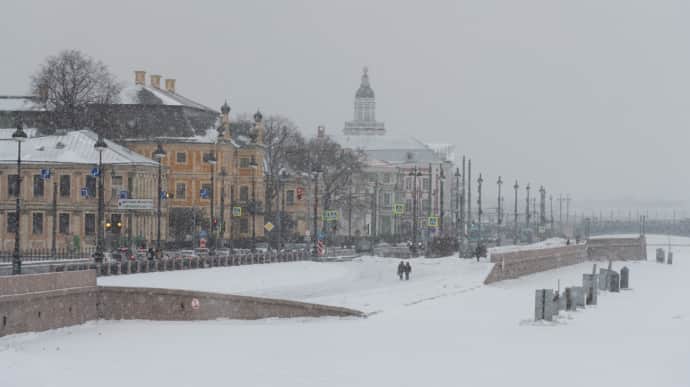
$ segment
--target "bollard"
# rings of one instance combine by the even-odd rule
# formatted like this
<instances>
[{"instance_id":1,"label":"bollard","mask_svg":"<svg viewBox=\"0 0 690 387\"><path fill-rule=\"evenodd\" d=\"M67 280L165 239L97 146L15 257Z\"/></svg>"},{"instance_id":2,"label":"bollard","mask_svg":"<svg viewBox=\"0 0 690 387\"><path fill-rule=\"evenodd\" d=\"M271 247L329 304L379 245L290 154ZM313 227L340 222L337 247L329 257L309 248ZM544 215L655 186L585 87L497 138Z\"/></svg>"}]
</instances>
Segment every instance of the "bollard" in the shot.
<instances>
[{"instance_id":1,"label":"bollard","mask_svg":"<svg viewBox=\"0 0 690 387\"><path fill-rule=\"evenodd\" d=\"M575 287L571 287L571 291L573 295L573 298L575 306L574 311L578 308L584 308L585 306L585 296L583 287L577 286Z\"/></svg>"},{"instance_id":2,"label":"bollard","mask_svg":"<svg viewBox=\"0 0 690 387\"><path fill-rule=\"evenodd\" d=\"M665 253L664 249L660 248L657 248L656 253L656 259L657 263L665 263Z\"/></svg>"},{"instance_id":3,"label":"bollard","mask_svg":"<svg viewBox=\"0 0 690 387\"><path fill-rule=\"evenodd\" d=\"M667 257L667 264L671 265L673 262L673 252L669 251Z\"/></svg>"},{"instance_id":4,"label":"bollard","mask_svg":"<svg viewBox=\"0 0 690 387\"><path fill-rule=\"evenodd\" d=\"M535 321L543 320L552 321L554 312L553 297L554 297L553 290L549 289L540 289L536 290L535 297Z\"/></svg>"},{"instance_id":5,"label":"bollard","mask_svg":"<svg viewBox=\"0 0 690 387\"><path fill-rule=\"evenodd\" d=\"M626 266L621 269L620 276L620 288L623 289L629 289L629 270Z\"/></svg>"},{"instance_id":6,"label":"bollard","mask_svg":"<svg viewBox=\"0 0 690 387\"><path fill-rule=\"evenodd\" d=\"M609 271L608 276L607 274L608 282L607 290L611 292L619 292L620 288L620 277L618 273L614 271Z\"/></svg>"},{"instance_id":7,"label":"bollard","mask_svg":"<svg viewBox=\"0 0 690 387\"><path fill-rule=\"evenodd\" d=\"M597 289L598 275L596 274L583 274L583 285L585 300L586 305L597 305L598 295L598 287Z\"/></svg>"},{"instance_id":8,"label":"bollard","mask_svg":"<svg viewBox=\"0 0 690 387\"><path fill-rule=\"evenodd\" d=\"M565 288L565 309L568 311L572 311L576 309L574 295L572 288Z\"/></svg>"},{"instance_id":9,"label":"bollard","mask_svg":"<svg viewBox=\"0 0 690 387\"><path fill-rule=\"evenodd\" d=\"M608 277L613 271L606 269L602 268L600 269L599 278L599 282L598 284L599 290L603 290L605 291L609 290L609 287L610 281Z\"/></svg>"}]
</instances>

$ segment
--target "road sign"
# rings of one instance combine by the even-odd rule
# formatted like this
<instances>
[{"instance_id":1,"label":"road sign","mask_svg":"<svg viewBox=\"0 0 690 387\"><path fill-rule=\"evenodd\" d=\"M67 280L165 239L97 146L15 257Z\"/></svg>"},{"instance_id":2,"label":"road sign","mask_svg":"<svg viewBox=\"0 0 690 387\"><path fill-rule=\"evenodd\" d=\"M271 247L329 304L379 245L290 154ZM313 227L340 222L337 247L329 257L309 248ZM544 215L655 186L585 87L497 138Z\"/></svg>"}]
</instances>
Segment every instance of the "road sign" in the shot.
<instances>
[{"instance_id":1,"label":"road sign","mask_svg":"<svg viewBox=\"0 0 690 387\"><path fill-rule=\"evenodd\" d=\"M433 228L438 227L438 217L432 216L428 218L428 222L427 223L428 227L432 227Z\"/></svg>"},{"instance_id":2,"label":"road sign","mask_svg":"<svg viewBox=\"0 0 690 387\"><path fill-rule=\"evenodd\" d=\"M200 191L200 197L203 199L208 199L210 194L209 190L206 188L202 188Z\"/></svg>"},{"instance_id":3,"label":"road sign","mask_svg":"<svg viewBox=\"0 0 690 387\"><path fill-rule=\"evenodd\" d=\"M119 192L119 199L128 199L129 197L128 191L124 191L124 190Z\"/></svg>"},{"instance_id":4,"label":"road sign","mask_svg":"<svg viewBox=\"0 0 690 387\"><path fill-rule=\"evenodd\" d=\"M318 238L319 240L324 239L325 235L323 231L318 231Z\"/></svg>"},{"instance_id":5,"label":"road sign","mask_svg":"<svg viewBox=\"0 0 690 387\"><path fill-rule=\"evenodd\" d=\"M163 200L167 199L167 192L165 191L161 191L160 194L160 199Z\"/></svg>"},{"instance_id":6,"label":"road sign","mask_svg":"<svg viewBox=\"0 0 690 387\"><path fill-rule=\"evenodd\" d=\"M100 176L101 172L99 168L97 167L93 167L90 172L91 176L96 177Z\"/></svg>"},{"instance_id":7,"label":"road sign","mask_svg":"<svg viewBox=\"0 0 690 387\"><path fill-rule=\"evenodd\" d=\"M40 174L41 172L41 177L44 179L49 179L51 177L51 173L50 169L41 169Z\"/></svg>"},{"instance_id":8,"label":"road sign","mask_svg":"<svg viewBox=\"0 0 690 387\"><path fill-rule=\"evenodd\" d=\"M193 310L199 310L200 306L200 303L198 299L197 298L193 298L191 301L191 306Z\"/></svg>"},{"instance_id":9,"label":"road sign","mask_svg":"<svg viewBox=\"0 0 690 387\"><path fill-rule=\"evenodd\" d=\"M84 187L80 189L80 193L81 197L89 198L89 193L88 189Z\"/></svg>"},{"instance_id":10,"label":"road sign","mask_svg":"<svg viewBox=\"0 0 690 387\"><path fill-rule=\"evenodd\" d=\"M336 210L325 210L324 213L324 219L328 221L332 221L337 220L338 216L338 211Z\"/></svg>"},{"instance_id":11,"label":"road sign","mask_svg":"<svg viewBox=\"0 0 690 387\"><path fill-rule=\"evenodd\" d=\"M274 227L274 226L271 222L267 222L264 226L265 229L270 232Z\"/></svg>"},{"instance_id":12,"label":"road sign","mask_svg":"<svg viewBox=\"0 0 690 387\"><path fill-rule=\"evenodd\" d=\"M297 187L296 190L297 200L302 200L304 193L304 188L302 187Z\"/></svg>"},{"instance_id":13,"label":"road sign","mask_svg":"<svg viewBox=\"0 0 690 387\"><path fill-rule=\"evenodd\" d=\"M235 217L241 217L242 215L242 207L233 207L232 210L232 216Z\"/></svg>"},{"instance_id":14,"label":"road sign","mask_svg":"<svg viewBox=\"0 0 690 387\"><path fill-rule=\"evenodd\" d=\"M153 209L153 199L118 199L118 208L121 209L145 209L143 210L149 209Z\"/></svg>"},{"instance_id":15,"label":"road sign","mask_svg":"<svg viewBox=\"0 0 690 387\"><path fill-rule=\"evenodd\" d=\"M545 233L546 230L544 226L539 226L538 231L540 233Z\"/></svg>"},{"instance_id":16,"label":"road sign","mask_svg":"<svg viewBox=\"0 0 690 387\"><path fill-rule=\"evenodd\" d=\"M309 237L311 233L309 229L308 229L306 230L305 231L305 236L308 237Z\"/></svg>"},{"instance_id":17,"label":"road sign","mask_svg":"<svg viewBox=\"0 0 690 387\"><path fill-rule=\"evenodd\" d=\"M395 203L393 209L393 213L396 215L400 215L404 214L405 210L405 204L399 203Z\"/></svg>"}]
</instances>

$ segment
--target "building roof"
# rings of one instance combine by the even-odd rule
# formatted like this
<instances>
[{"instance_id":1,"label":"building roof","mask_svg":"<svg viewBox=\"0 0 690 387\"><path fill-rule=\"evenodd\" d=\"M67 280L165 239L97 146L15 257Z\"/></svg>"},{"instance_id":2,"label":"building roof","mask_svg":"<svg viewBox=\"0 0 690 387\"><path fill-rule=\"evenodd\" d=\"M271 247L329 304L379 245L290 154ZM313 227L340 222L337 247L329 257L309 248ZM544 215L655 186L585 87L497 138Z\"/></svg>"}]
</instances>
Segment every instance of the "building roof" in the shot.
<instances>
[{"instance_id":1,"label":"building roof","mask_svg":"<svg viewBox=\"0 0 690 387\"><path fill-rule=\"evenodd\" d=\"M125 87L120 94L120 104L160 105L173 106L183 106L215 113L219 113L216 110L194 101L183 96L163 89L141 84L136 84Z\"/></svg>"},{"instance_id":2,"label":"building roof","mask_svg":"<svg viewBox=\"0 0 690 387\"><path fill-rule=\"evenodd\" d=\"M370 85L368 75L368 69L364 66L363 73L361 79L361 83L356 93L356 98L375 98L374 92Z\"/></svg>"},{"instance_id":3,"label":"building roof","mask_svg":"<svg viewBox=\"0 0 690 387\"><path fill-rule=\"evenodd\" d=\"M0 111L42 111L46 109L38 103L38 98L33 96L18 96L0 95Z\"/></svg>"},{"instance_id":4,"label":"building roof","mask_svg":"<svg viewBox=\"0 0 690 387\"><path fill-rule=\"evenodd\" d=\"M377 136L365 135L355 135L351 136L346 136L334 137L335 141L345 148L361 150L365 153L369 162L377 160L392 164L411 163L437 163L443 161L439 154L424 143L413 137L402 137L386 135Z\"/></svg>"},{"instance_id":5,"label":"building roof","mask_svg":"<svg viewBox=\"0 0 690 387\"><path fill-rule=\"evenodd\" d=\"M54 163L63 164L86 164L93 165L98 163L99 155L94 145L98 138L97 134L89 130L68 131L62 134L38 136L36 129L26 129L28 139L22 143L21 150L22 164L49 164ZM141 165L152 166L158 166L158 162L148 158L106 139L107 148L102 153L103 164ZM0 129L0 164L14 164L17 160L17 143L11 139L12 134L16 129Z\"/></svg>"}]
</instances>

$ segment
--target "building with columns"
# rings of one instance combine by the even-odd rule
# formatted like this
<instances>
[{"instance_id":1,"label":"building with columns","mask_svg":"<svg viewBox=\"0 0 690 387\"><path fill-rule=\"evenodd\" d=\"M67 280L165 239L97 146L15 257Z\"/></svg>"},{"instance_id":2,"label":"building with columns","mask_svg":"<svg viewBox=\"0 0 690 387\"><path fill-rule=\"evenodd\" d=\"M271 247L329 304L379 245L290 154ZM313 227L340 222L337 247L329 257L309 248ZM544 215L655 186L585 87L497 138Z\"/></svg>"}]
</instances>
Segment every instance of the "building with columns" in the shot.
<instances>
[{"instance_id":1,"label":"building with columns","mask_svg":"<svg viewBox=\"0 0 690 387\"><path fill-rule=\"evenodd\" d=\"M378 236L394 240L411 239L414 215L417 219L418 235L422 239L441 234L441 227L426 228L429 217L438 217L445 234L450 233L455 219L451 208L454 196L454 186L451 176L455 173L454 146L445 144L431 146L413 137L395 135L386 130L383 123L376 121L376 109L375 94L370 82L368 70L365 66L362 74L360 85L355 94L354 109L354 121L346 121L341 135L335 134L334 138L345 148L361 150L367 158L364 176L353 185L354 195L364 199L365 204L357 209L343 208L339 223L339 234L343 235L351 230L359 231L360 235ZM414 186L413 170L418 172L417 187ZM413 215L415 192L417 200L417 214Z\"/></svg>"}]
</instances>

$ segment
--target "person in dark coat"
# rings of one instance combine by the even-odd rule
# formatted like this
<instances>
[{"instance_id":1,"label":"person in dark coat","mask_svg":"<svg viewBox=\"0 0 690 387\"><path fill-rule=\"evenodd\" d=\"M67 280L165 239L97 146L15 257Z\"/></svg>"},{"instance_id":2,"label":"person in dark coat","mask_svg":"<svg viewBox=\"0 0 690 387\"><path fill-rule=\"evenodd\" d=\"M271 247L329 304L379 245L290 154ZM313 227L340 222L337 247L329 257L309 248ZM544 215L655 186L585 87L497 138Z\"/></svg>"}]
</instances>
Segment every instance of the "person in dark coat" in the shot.
<instances>
[{"instance_id":1,"label":"person in dark coat","mask_svg":"<svg viewBox=\"0 0 690 387\"><path fill-rule=\"evenodd\" d=\"M397 273L401 281L403 279L403 275L405 271L405 265L402 260L400 262L397 269Z\"/></svg>"},{"instance_id":2,"label":"person in dark coat","mask_svg":"<svg viewBox=\"0 0 690 387\"><path fill-rule=\"evenodd\" d=\"M148 254L147 252L148 258L149 260L153 260L155 256L155 254L153 249L152 247L148 249Z\"/></svg>"},{"instance_id":3,"label":"person in dark coat","mask_svg":"<svg viewBox=\"0 0 690 387\"><path fill-rule=\"evenodd\" d=\"M405 263L404 271L405 273L405 279L408 280L409 280L409 277L412 270L411 266L409 262L409 261Z\"/></svg>"}]
</instances>

